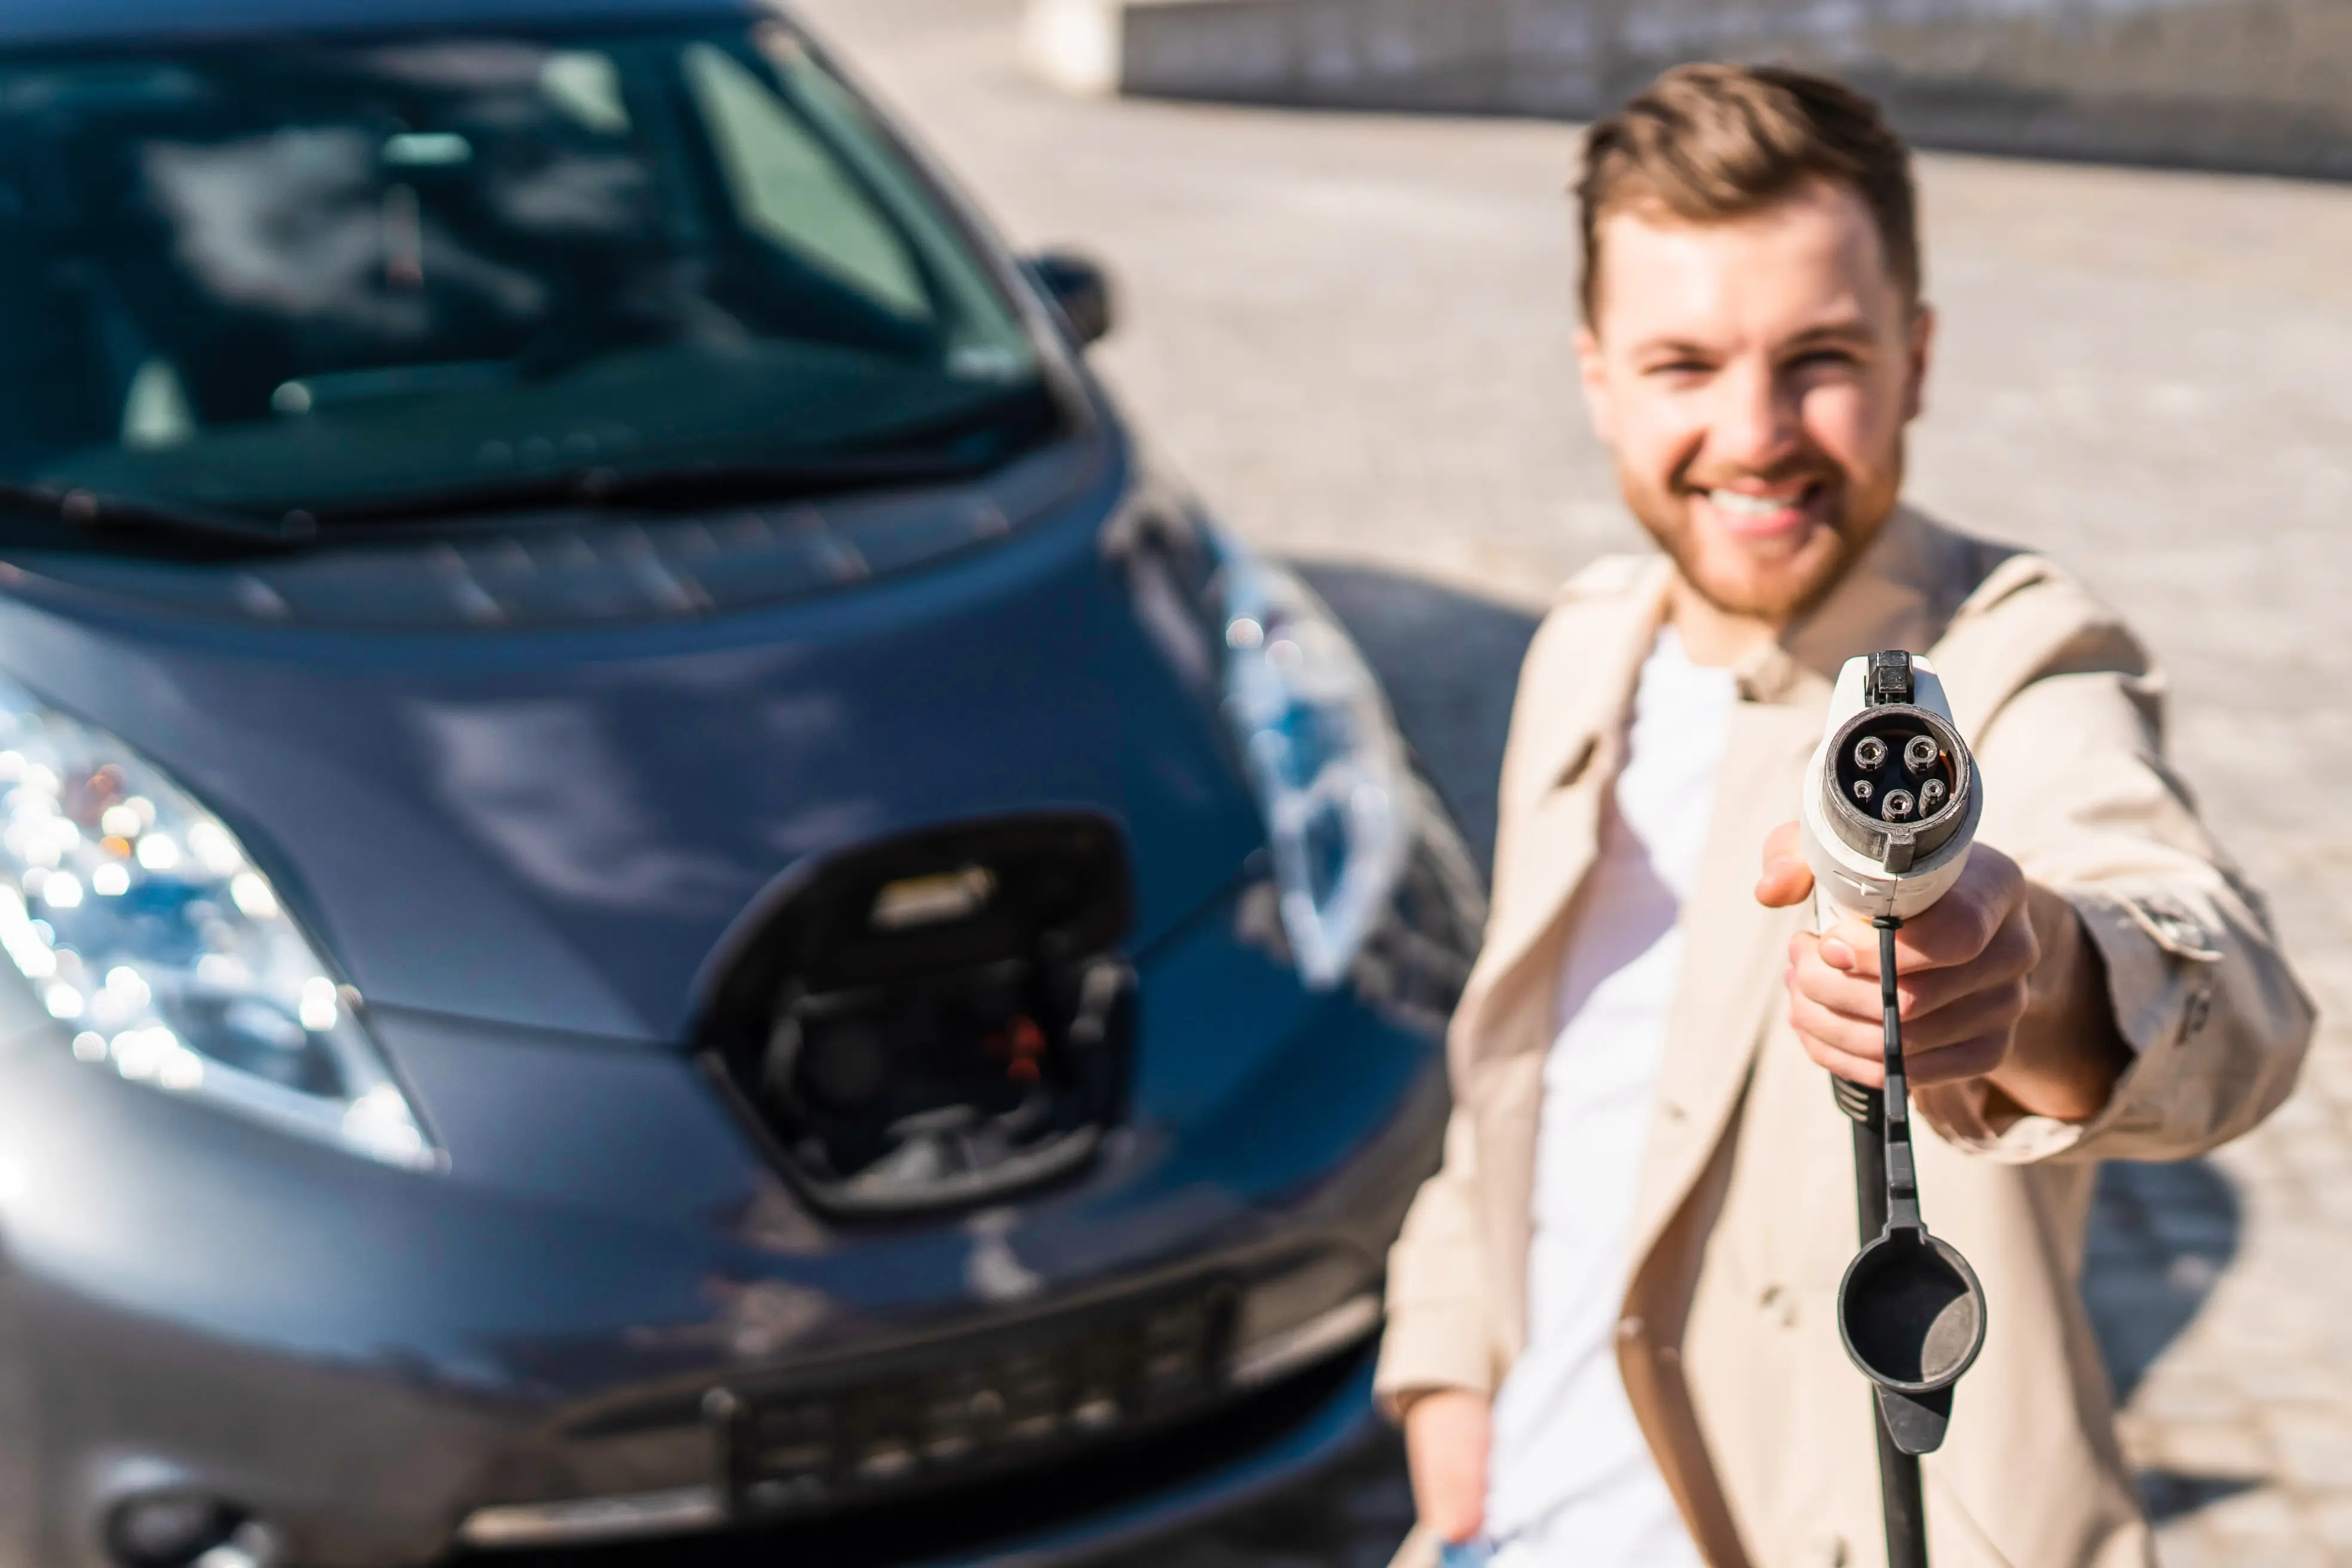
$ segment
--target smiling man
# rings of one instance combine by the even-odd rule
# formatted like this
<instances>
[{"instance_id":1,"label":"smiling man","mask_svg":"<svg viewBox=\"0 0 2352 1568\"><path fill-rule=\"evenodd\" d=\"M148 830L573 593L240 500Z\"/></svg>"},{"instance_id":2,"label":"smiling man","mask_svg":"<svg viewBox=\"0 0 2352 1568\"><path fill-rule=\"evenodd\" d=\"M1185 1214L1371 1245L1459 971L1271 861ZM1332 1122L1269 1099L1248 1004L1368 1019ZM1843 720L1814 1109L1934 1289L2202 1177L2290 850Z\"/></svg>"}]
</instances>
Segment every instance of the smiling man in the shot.
<instances>
[{"instance_id":1,"label":"smiling man","mask_svg":"<svg viewBox=\"0 0 2352 1568\"><path fill-rule=\"evenodd\" d=\"M1628 504L1660 553L1602 561L1567 584L1527 658L1504 766L1493 921L1449 1041L1456 1104L1444 1169L1423 1188L1393 1255L1381 1391L1404 1425L1421 1523L1401 1561L1492 1555L1501 1568L1862 1568L1885 1562L1870 1387L1843 1354L1831 1306L1856 1237L1849 1125L1833 1106L1828 1075L1880 1082L1877 945L1864 925L1815 931L1791 816L1836 670L1849 656L1896 647L1932 655L1982 769L1987 799L1977 848L1954 891L1899 935L1900 991L1928 1219L1976 1265L1989 1298L1989 1337L1925 1480L1932 1554L1939 1568L2119 1568L2153 1562L2076 1282L2097 1162L2192 1157L2254 1126L2291 1089L2313 1022L2254 892L2210 839L2161 756L2161 682L2135 637L2076 581L2046 559L1949 531L1901 505L1906 427L1920 412L1932 345L1907 151L1869 101L1834 82L1787 71L1707 66L1676 69L1587 134L1583 176L1583 388Z\"/></svg>"}]
</instances>

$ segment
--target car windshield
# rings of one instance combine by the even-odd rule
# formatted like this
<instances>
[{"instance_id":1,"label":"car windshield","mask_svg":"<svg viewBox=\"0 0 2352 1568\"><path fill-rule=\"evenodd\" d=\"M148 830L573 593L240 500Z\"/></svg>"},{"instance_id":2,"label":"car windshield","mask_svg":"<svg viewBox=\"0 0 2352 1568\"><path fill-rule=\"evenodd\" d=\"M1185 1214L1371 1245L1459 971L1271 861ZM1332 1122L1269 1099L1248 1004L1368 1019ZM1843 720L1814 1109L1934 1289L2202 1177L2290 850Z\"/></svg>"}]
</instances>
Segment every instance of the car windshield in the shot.
<instances>
[{"instance_id":1,"label":"car windshield","mask_svg":"<svg viewBox=\"0 0 2352 1568\"><path fill-rule=\"evenodd\" d=\"M268 40L0 59L0 484L231 514L371 512L559 487L567 476L643 481L663 474L853 472L880 477L924 457L984 466L1034 440L1053 416L1031 342L988 268L866 110L781 22L592 34Z\"/></svg>"}]
</instances>

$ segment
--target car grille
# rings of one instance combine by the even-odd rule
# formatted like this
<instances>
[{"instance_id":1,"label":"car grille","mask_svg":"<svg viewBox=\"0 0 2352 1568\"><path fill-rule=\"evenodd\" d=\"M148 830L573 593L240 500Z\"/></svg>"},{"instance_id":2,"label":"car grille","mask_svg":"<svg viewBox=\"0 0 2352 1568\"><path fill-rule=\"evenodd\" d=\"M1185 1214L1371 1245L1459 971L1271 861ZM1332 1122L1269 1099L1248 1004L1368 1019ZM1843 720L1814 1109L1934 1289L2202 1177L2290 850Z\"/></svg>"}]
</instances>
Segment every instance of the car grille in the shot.
<instances>
[{"instance_id":1,"label":"car grille","mask_svg":"<svg viewBox=\"0 0 2352 1568\"><path fill-rule=\"evenodd\" d=\"M716 1402L738 1518L754 1520L828 1510L943 1485L991 1471L1050 1461L1090 1442L1160 1425L1209 1405L1222 1390L1230 1359L1238 1292L1222 1284L1047 1321L940 1348L927 1365L895 1354L883 1365L827 1368L821 1379L778 1387L730 1389Z\"/></svg>"},{"instance_id":2,"label":"car grille","mask_svg":"<svg viewBox=\"0 0 2352 1568\"><path fill-rule=\"evenodd\" d=\"M1320 1415L1361 1373L1375 1350L1370 1342L1229 1402L1207 1404L1160 1426L1063 1449L1050 1463L985 1474L975 1471L920 1494L920 1507L878 1498L814 1517L759 1523L719 1532L604 1544L457 1551L444 1560L446 1568L769 1568L780 1562L823 1563L827 1568L897 1568L902 1564L988 1555L1047 1532L1080 1528L1272 1454Z\"/></svg>"}]
</instances>

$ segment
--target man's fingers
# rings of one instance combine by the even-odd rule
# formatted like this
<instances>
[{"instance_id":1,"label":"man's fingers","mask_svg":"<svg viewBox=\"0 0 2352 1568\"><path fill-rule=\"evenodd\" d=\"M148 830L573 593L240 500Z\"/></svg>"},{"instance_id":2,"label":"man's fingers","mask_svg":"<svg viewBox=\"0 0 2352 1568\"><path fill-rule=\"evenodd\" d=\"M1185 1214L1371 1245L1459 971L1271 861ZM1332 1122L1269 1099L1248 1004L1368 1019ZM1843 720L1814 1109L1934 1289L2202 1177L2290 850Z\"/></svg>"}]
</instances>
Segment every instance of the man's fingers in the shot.
<instances>
[{"instance_id":1,"label":"man's fingers","mask_svg":"<svg viewBox=\"0 0 2352 1568\"><path fill-rule=\"evenodd\" d=\"M1932 1083L1979 1076L2001 1064L2015 1026L2026 1008L2030 986L2023 973L1986 984L1977 971L1948 971L1903 981L1903 1047L1906 1071L1916 1082ZM1876 984L1837 972L1821 961L1813 937L1798 938L1786 977L1790 1024L1811 1058L1832 1072L1874 1089L1883 1083L1884 1016ZM1969 987L1926 1004L1920 991Z\"/></svg>"},{"instance_id":2,"label":"man's fingers","mask_svg":"<svg viewBox=\"0 0 2352 1568\"><path fill-rule=\"evenodd\" d=\"M1763 849L1762 869L1754 895L1765 907L1779 908L1795 905L1811 895L1813 886L1812 873L1802 857L1798 823L1786 822L1768 835Z\"/></svg>"},{"instance_id":3,"label":"man's fingers","mask_svg":"<svg viewBox=\"0 0 2352 1568\"><path fill-rule=\"evenodd\" d=\"M1875 1049L1867 1054L1858 1054L1840 1048L1801 1029L1797 1032L1799 1043L1811 1060L1832 1074L1868 1088L1884 1087L1884 1054Z\"/></svg>"},{"instance_id":4,"label":"man's fingers","mask_svg":"<svg viewBox=\"0 0 2352 1568\"><path fill-rule=\"evenodd\" d=\"M1895 932L1896 970L1900 976L1967 964L1983 951L1996 927L1948 896L1943 901L1906 923ZM1849 918L1839 921L1822 934L1832 964L1874 983L1880 972L1882 931L1865 921Z\"/></svg>"},{"instance_id":5,"label":"man's fingers","mask_svg":"<svg viewBox=\"0 0 2352 1568\"><path fill-rule=\"evenodd\" d=\"M1883 1033L1864 1021L1830 1011L1792 985L1790 1010L1790 1025L1811 1051L1815 1047L1833 1057L1865 1060L1883 1056Z\"/></svg>"},{"instance_id":6,"label":"man's fingers","mask_svg":"<svg viewBox=\"0 0 2352 1568\"><path fill-rule=\"evenodd\" d=\"M1896 974L1906 978L1954 968L1994 964L2004 973L2025 972L2036 960L2030 922L2013 918L2014 905L1990 909L1973 898L1961 898L1957 890L1895 932ZM1850 919L1839 921L1822 936L1827 963L1874 984L1879 973L1881 931L1864 921Z\"/></svg>"},{"instance_id":7,"label":"man's fingers","mask_svg":"<svg viewBox=\"0 0 2352 1568\"><path fill-rule=\"evenodd\" d=\"M1997 1069L2007 1058L2012 1036L2005 1027L1998 1032L1983 1034L1928 1051L1915 1054L1906 1047L1904 1057L1906 1079L1911 1088L1918 1088L1979 1078Z\"/></svg>"},{"instance_id":8,"label":"man's fingers","mask_svg":"<svg viewBox=\"0 0 2352 1568\"><path fill-rule=\"evenodd\" d=\"M1978 994L2021 982L2032 970L2030 933L2003 931L1988 949L1980 964L1905 972L1898 964L1897 993L1899 1014L1908 1026ZM1830 963L1824 952L1831 940L1801 933L1790 943L1790 966L1796 983L1808 996L1830 1011L1865 1024L1873 1032L1883 1026L1883 1000L1874 963L1868 973L1839 969Z\"/></svg>"},{"instance_id":9,"label":"man's fingers","mask_svg":"<svg viewBox=\"0 0 2352 1568\"><path fill-rule=\"evenodd\" d=\"M2023 1014L2028 988L2021 980L1971 992L1902 1025L1906 1058L1964 1041L1989 1030L2011 1027ZM1872 1055L1883 1052L1884 1017L1877 1006L1864 1012L1850 1011L1826 1003L1804 989L1801 979L1792 978L1790 1009L1791 1026L1850 1055Z\"/></svg>"},{"instance_id":10,"label":"man's fingers","mask_svg":"<svg viewBox=\"0 0 2352 1568\"><path fill-rule=\"evenodd\" d=\"M1933 1028L1906 1029L1903 1054L1906 1077L1916 1086L1978 1078L1998 1068L2006 1056L2016 1013L2021 1010L2021 999L1974 998L1966 1009L1954 1009L1937 1016ZM1791 1022L1809 1057L1828 1071L1870 1088L1884 1087L1884 1043L1881 1030L1824 1011L1806 998L1792 997Z\"/></svg>"},{"instance_id":11,"label":"man's fingers","mask_svg":"<svg viewBox=\"0 0 2352 1568\"><path fill-rule=\"evenodd\" d=\"M1985 1035L1925 1054L1904 1053L1906 1085L1913 1089L1980 1078L1999 1068L2005 1058L2009 1043L2007 1035ZM1828 1072L1868 1089L1880 1089L1885 1086L1884 1054L1858 1056L1835 1049L1807 1037L1800 1037L1809 1058Z\"/></svg>"}]
</instances>

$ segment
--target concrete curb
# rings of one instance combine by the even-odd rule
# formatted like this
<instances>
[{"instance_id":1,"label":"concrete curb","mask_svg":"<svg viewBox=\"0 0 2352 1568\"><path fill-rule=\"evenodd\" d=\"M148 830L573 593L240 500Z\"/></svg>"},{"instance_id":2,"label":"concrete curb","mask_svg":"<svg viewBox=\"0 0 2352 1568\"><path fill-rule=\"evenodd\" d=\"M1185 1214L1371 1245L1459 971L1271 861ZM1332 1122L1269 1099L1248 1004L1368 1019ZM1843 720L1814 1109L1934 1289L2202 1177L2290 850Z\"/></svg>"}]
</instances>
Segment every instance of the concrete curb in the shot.
<instances>
[{"instance_id":1,"label":"concrete curb","mask_svg":"<svg viewBox=\"0 0 2352 1568\"><path fill-rule=\"evenodd\" d=\"M1023 53L1043 78L1071 91L1347 108L1520 113L1584 119L1605 110L1669 64L1694 58L1771 59L1832 70L1877 94L1909 134L1927 145L2352 177L2352 4L2345 0L1027 0Z\"/></svg>"}]
</instances>

